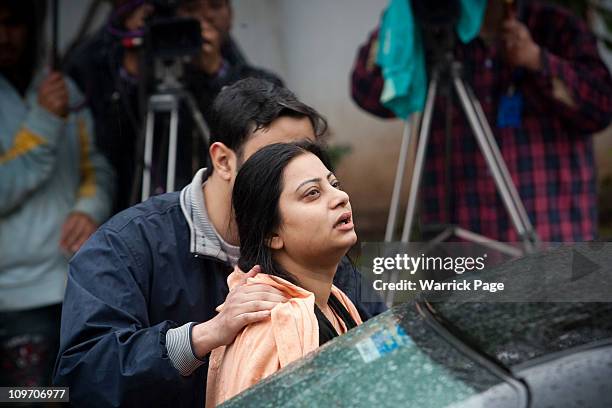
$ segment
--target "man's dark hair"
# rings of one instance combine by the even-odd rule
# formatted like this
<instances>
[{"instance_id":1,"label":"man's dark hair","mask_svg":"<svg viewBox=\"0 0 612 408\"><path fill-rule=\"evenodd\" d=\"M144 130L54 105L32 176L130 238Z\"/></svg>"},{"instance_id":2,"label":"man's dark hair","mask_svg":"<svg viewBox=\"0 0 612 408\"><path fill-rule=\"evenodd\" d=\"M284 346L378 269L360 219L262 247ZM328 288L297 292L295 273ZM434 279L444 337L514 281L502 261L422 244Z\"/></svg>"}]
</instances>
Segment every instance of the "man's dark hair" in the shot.
<instances>
[{"instance_id":1,"label":"man's dark hair","mask_svg":"<svg viewBox=\"0 0 612 408\"><path fill-rule=\"evenodd\" d=\"M281 220L279 209L279 199L283 189L283 173L290 161L301 155L311 153L318 157L328 169L332 169L328 156L318 145L308 141L294 143L276 143L264 147L252 155L239 170L233 189L232 202L240 240L240 257L237 265L246 272L256 265L260 265L263 271L268 274L280 277L295 284L299 284L298 280L273 260L272 251L267 245L267 241L280 226Z\"/></svg>"},{"instance_id":2,"label":"man's dark hair","mask_svg":"<svg viewBox=\"0 0 612 408\"><path fill-rule=\"evenodd\" d=\"M267 127L275 120L281 117L308 118L312 125L317 139L327 132L327 122L317 111L298 100L294 94L287 89L260 78L245 78L223 89L214 100L210 113L209 123L211 134L210 143L221 142L241 156L243 146L253 132Z\"/></svg>"}]
</instances>

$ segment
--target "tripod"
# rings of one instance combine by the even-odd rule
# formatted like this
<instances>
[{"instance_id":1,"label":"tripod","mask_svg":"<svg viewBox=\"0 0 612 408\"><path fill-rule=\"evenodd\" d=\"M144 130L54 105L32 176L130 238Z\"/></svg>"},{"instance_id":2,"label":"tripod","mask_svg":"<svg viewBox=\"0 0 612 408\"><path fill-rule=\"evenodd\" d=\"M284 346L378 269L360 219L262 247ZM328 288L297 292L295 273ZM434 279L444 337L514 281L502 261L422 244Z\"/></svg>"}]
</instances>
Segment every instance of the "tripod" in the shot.
<instances>
[{"instance_id":1,"label":"tripod","mask_svg":"<svg viewBox=\"0 0 612 408\"><path fill-rule=\"evenodd\" d=\"M539 245L540 241L532 225L502 156L484 112L478 100L468 84L462 79L462 64L454 59L451 52L435 66L429 82L425 106L420 123L417 148L413 172L410 178L410 189L401 239L401 243L408 243L414 220L417 201L425 160L427 146L429 139L435 100L441 81L448 81L450 99L453 90L458 97L462 109L467 119L506 209L523 245L522 251L508 244L500 242L451 224L446 226L442 231L430 241L431 246L441 243L454 235L465 240L480 244L513 256L534 252ZM395 228L404 171L410 144L411 125L409 121L405 126L400 149L400 153L385 236L385 242L391 242ZM394 291L389 291L386 299L389 306L393 303ZM391 277L391 282L397 282L400 273L396 271Z\"/></svg>"},{"instance_id":2,"label":"tripod","mask_svg":"<svg viewBox=\"0 0 612 408\"><path fill-rule=\"evenodd\" d=\"M145 200L151 195L151 175L153 156L153 146L156 140L155 133L155 123L157 115L170 115L169 132L169 138L166 175L166 192L174 191L175 187L176 162L179 124L179 113L181 106L186 106L199 134L208 147L209 141L209 129L202 115L199 110L191 93L185 89L170 66L163 66L164 73L162 82L157 87L157 92L149 96L146 106L147 110L145 120L144 166L142 172L141 202Z\"/></svg>"}]
</instances>

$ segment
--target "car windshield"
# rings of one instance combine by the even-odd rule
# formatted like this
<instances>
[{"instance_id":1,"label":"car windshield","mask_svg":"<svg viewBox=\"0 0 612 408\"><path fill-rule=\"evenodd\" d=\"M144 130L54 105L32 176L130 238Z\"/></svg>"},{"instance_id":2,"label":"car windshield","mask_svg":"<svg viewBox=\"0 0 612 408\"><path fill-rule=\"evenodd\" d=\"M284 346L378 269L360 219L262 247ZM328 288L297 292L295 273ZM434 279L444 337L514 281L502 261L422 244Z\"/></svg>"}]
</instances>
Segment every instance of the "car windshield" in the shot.
<instances>
[{"instance_id":1,"label":"car windshield","mask_svg":"<svg viewBox=\"0 0 612 408\"><path fill-rule=\"evenodd\" d=\"M228 402L227 406L297 407L324 406L368 406L387 407L407 406L448 407L463 401L470 401L488 406L517 406L517 397L514 390L497 377L455 349L433 331L415 309L415 303L398 306L329 343L310 355L260 383Z\"/></svg>"}]
</instances>

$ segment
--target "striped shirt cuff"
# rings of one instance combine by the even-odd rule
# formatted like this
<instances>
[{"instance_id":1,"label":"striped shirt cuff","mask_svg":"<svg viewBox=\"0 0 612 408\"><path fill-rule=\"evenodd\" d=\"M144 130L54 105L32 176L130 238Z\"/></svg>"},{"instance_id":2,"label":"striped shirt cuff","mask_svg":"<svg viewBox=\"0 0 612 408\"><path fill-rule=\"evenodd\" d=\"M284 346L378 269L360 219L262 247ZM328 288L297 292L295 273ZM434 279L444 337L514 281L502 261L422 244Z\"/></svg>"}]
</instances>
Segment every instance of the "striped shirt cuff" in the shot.
<instances>
[{"instance_id":1,"label":"striped shirt cuff","mask_svg":"<svg viewBox=\"0 0 612 408\"><path fill-rule=\"evenodd\" d=\"M197 323L193 322L189 322L179 327L168 330L166 334L166 347L168 352L168 356L172 362L172 363L182 376L190 376L192 373L205 362L196 357L192 349L191 336L192 327Z\"/></svg>"}]
</instances>

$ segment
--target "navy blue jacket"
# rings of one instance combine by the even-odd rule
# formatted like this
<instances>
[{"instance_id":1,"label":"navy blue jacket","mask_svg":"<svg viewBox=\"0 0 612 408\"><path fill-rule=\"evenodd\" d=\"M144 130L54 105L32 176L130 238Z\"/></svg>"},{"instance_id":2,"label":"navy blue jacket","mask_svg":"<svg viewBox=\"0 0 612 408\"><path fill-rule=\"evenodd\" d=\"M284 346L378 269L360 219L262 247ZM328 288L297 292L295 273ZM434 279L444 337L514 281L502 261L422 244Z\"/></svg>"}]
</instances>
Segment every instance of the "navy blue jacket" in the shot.
<instances>
[{"instance_id":1,"label":"navy blue jacket","mask_svg":"<svg viewBox=\"0 0 612 408\"><path fill-rule=\"evenodd\" d=\"M62 316L61 343L54 375L55 385L70 386L70 400L76 406L149 406L200 407L204 405L207 364L201 365L190 377L181 376L168 357L164 341L167 330L191 321L200 323L216 316L215 308L223 302L228 292L226 278L232 269L229 264L212 257L194 255L190 250L190 228L179 200L179 193L169 193L152 199L121 212L100 228L71 260ZM360 273L347 261L342 261L334 283L353 300L364 320L385 310L383 304L360 304Z\"/></svg>"}]
</instances>

